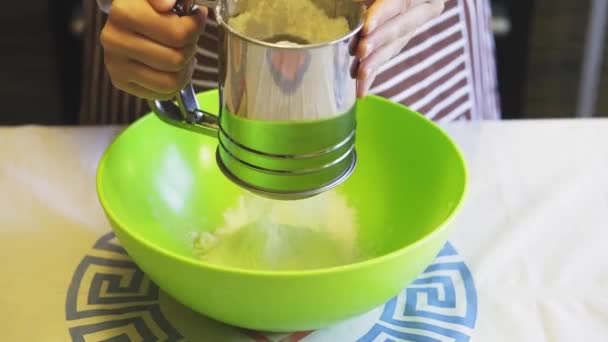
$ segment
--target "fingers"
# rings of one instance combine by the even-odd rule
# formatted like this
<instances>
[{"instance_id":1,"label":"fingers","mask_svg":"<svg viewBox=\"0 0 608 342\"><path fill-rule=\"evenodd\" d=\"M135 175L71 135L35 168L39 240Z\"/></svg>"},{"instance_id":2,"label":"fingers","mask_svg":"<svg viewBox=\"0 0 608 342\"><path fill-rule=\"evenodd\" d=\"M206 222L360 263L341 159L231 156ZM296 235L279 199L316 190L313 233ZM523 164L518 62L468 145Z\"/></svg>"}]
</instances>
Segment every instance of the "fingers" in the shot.
<instances>
[{"instance_id":1,"label":"fingers","mask_svg":"<svg viewBox=\"0 0 608 342\"><path fill-rule=\"evenodd\" d=\"M370 34L389 20L400 14L405 12L411 8L428 1L429 0L377 0L369 7L365 24L363 30L363 34L366 35Z\"/></svg>"},{"instance_id":2,"label":"fingers","mask_svg":"<svg viewBox=\"0 0 608 342\"><path fill-rule=\"evenodd\" d=\"M137 61L154 69L170 72L177 72L184 69L196 52L196 43L182 48L173 48L161 45L145 37L109 24L102 32L101 37L101 43L106 53L118 56L122 56Z\"/></svg>"},{"instance_id":3,"label":"fingers","mask_svg":"<svg viewBox=\"0 0 608 342\"><path fill-rule=\"evenodd\" d=\"M412 7L399 15L392 18L387 21L375 30L369 35L364 37L359 43L357 54L360 59L365 59L373 52L383 46L397 40L420 27L425 23L440 15L444 7L444 0L428 0ZM383 0L379 0L373 5L375 6ZM416 1L422 0L412 0L412 4ZM387 1L395 1L393 0L384 0Z\"/></svg>"},{"instance_id":4,"label":"fingers","mask_svg":"<svg viewBox=\"0 0 608 342\"><path fill-rule=\"evenodd\" d=\"M360 63L358 70L357 78L358 82L357 87L357 97L364 97L373 83L381 66L402 50L406 46L410 39L414 36L414 31L389 44L374 52L367 58Z\"/></svg>"},{"instance_id":5,"label":"fingers","mask_svg":"<svg viewBox=\"0 0 608 342\"><path fill-rule=\"evenodd\" d=\"M383 24L391 18L402 12L403 7L408 7L412 0L376 0L368 10L366 21L363 30L363 34L366 35L376 30L379 26Z\"/></svg>"},{"instance_id":6,"label":"fingers","mask_svg":"<svg viewBox=\"0 0 608 342\"><path fill-rule=\"evenodd\" d=\"M113 0L108 19L101 33L101 41L104 51L105 64L115 87L126 92L145 99L170 99L190 81L194 70L197 41L204 28L207 9L202 7L192 16L179 17L171 12L176 0Z\"/></svg>"},{"instance_id":7,"label":"fingers","mask_svg":"<svg viewBox=\"0 0 608 342\"><path fill-rule=\"evenodd\" d=\"M444 0L376 0L369 9L368 16L361 39L357 48L357 56L360 61L356 71L357 81L357 96L362 97L368 92L374 81L381 66L401 51L415 34L416 29L442 13L444 8Z\"/></svg>"},{"instance_id":8,"label":"fingers","mask_svg":"<svg viewBox=\"0 0 608 342\"><path fill-rule=\"evenodd\" d=\"M137 84L130 82L126 82L116 81L112 80L114 87L142 99L151 100L158 100L165 101L173 99L173 95L169 94L159 94L152 91Z\"/></svg>"},{"instance_id":9,"label":"fingers","mask_svg":"<svg viewBox=\"0 0 608 342\"><path fill-rule=\"evenodd\" d=\"M189 63L188 67L181 71L177 72L165 72L153 69L136 61L123 57L119 57L109 54L105 54L105 62L113 84L116 88L146 99L170 99L176 93L184 87L191 78L194 69L195 61L193 57Z\"/></svg>"},{"instance_id":10,"label":"fingers","mask_svg":"<svg viewBox=\"0 0 608 342\"><path fill-rule=\"evenodd\" d=\"M196 43L200 34L203 32L207 11L205 7L200 7L194 15L180 17L170 12L158 12L146 2L135 1L131 0L113 0L108 22L127 30L135 32L163 45L175 48L181 48Z\"/></svg>"}]
</instances>

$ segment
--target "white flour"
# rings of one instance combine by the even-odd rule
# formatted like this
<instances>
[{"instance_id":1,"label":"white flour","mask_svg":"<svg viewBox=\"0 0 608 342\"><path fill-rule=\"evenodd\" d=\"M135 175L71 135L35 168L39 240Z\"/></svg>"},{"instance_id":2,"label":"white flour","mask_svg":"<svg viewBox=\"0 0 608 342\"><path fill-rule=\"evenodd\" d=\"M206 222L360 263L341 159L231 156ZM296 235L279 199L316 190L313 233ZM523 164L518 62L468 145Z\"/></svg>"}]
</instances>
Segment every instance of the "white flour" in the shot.
<instances>
[{"instance_id":1,"label":"white flour","mask_svg":"<svg viewBox=\"0 0 608 342\"><path fill-rule=\"evenodd\" d=\"M311 0L259 0L248 2L249 7L241 14L229 19L229 25L236 30L248 36L264 40L277 35L289 35L302 38L311 43L320 43L334 40L344 36L351 30L345 17L331 18Z\"/></svg>"},{"instance_id":2,"label":"white flour","mask_svg":"<svg viewBox=\"0 0 608 342\"><path fill-rule=\"evenodd\" d=\"M236 206L228 209L224 215L224 225L214 231L197 234L194 244L195 251L202 260L214 264L250 269L277 270L296 270L336 266L351 263L361 258L356 239L357 230L355 212L346 202L345 198L332 191L311 198L298 201L276 201L249 194L240 197Z\"/></svg>"}]
</instances>

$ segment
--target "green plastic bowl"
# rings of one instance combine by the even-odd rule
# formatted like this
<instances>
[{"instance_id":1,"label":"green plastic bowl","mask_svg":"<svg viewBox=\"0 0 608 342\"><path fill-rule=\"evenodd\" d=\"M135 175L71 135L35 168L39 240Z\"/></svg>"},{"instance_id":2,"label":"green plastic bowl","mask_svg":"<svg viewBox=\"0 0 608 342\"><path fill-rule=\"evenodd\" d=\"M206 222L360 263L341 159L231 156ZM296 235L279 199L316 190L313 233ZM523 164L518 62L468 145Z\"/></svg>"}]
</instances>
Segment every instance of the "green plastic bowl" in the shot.
<instances>
[{"instance_id":1,"label":"green plastic bowl","mask_svg":"<svg viewBox=\"0 0 608 342\"><path fill-rule=\"evenodd\" d=\"M153 115L147 115L125 130L111 145L102 158L98 168L97 185L99 199L119 240L135 262L160 288L181 303L206 316L225 323L254 330L282 332L317 329L366 312L384 303L410 284L433 260L447 239L450 220L458 210L466 193L467 176L465 163L456 145L436 125L417 113L378 97L368 97L358 102L357 147L359 162L353 175L336 190L356 212L357 230L356 247L370 258L345 265L302 270L271 270L245 269L206 263L197 258L193 252L192 232L211 230L221 225L226 209L234 205L244 191L225 178L215 163L214 153L217 143L215 139L168 125ZM217 92L211 91L199 96L206 110L217 111Z\"/></svg>"}]
</instances>

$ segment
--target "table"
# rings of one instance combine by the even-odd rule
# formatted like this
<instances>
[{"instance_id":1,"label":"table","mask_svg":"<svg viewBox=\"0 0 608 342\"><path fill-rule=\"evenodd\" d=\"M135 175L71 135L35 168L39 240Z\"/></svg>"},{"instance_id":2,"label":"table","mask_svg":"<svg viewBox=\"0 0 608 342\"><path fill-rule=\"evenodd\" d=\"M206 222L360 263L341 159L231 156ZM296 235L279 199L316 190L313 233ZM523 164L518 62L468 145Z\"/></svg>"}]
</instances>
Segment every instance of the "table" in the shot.
<instances>
[{"instance_id":1,"label":"table","mask_svg":"<svg viewBox=\"0 0 608 342\"><path fill-rule=\"evenodd\" d=\"M469 164L471 183L467 201L454 223L454 231L438 262L456 262L464 265L459 274L464 281L452 280L453 289L431 286L437 290L411 289L421 305L435 295L441 303L455 290L456 313L464 318L424 323L447 308L435 308L417 318L394 312L392 321L380 321L384 314L404 300L406 292L387 305L324 331L299 333L290 337L242 331L198 316L168 299L144 278L135 284L138 272L110 233L110 228L96 198L94 178L98 159L121 127L35 127L0 128L0 323L5 341L95 341L114 336L116 341L137 340L137 335L174 340L189 336L204 341L347 341L358 335L361 341L398 341L398 336L407 336L416 341L473 341L591 341L608 340L608 128L608 120L596 119L539 121L454 123L443 126L461 147ZM127 288L135 286L130 293L119 294L112 286ZM131 296L145 312L134 313ZM115 270L121 274L107 275Z\"/></svg>"}]
</instances>

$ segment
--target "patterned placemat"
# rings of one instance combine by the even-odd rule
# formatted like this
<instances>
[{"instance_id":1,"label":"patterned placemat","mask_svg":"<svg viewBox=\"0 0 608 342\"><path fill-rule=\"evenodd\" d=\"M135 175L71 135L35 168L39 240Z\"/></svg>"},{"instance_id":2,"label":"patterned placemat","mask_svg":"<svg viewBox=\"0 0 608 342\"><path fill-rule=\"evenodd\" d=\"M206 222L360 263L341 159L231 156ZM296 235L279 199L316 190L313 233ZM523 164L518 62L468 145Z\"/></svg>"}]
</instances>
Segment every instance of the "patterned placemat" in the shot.
<instances>
[{"instance_id":1,"label":"patterned placemat","mask_svg":"<svg viewBox=\"0 0 608 342\"><path fill-rule=\"evenodd\" d=\"M477 315L477 296L473 277L465 262L448 241L432 264L406 289L382 306L363 315L325 329L287 334L269 334L244 330L217 322L197 314L173 300L156 286L136 265L121 246L113 233L108 233L100 238L74 271L66 299L65 312L72 341L206 341L307 342L334 341L380 342L417 341L424 342L447 341L469 341L475 326Z\"/></svg>"}]
</instances>

